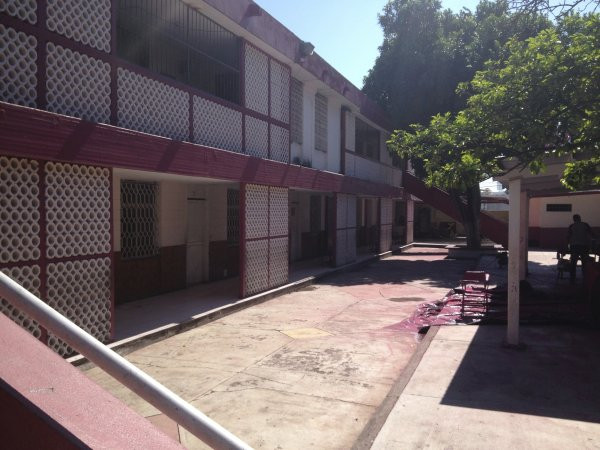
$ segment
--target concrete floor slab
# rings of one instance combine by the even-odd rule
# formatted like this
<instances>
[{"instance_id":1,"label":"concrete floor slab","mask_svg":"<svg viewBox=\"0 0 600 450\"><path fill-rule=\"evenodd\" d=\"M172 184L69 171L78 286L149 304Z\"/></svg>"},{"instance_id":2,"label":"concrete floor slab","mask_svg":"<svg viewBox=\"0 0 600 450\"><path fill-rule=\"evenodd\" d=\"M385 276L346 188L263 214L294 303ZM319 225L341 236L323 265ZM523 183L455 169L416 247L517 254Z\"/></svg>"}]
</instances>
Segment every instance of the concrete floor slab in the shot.
<instances>
[{"instance_id":1,"label":"concrete floor slab","mask_svg":"<svg viewBox=\"0 0 600 450\"><path fill-rule=\"evenodd\" d=\"M389 335L378 337L372 334L367 336L331 336L326 338L306 340L298 340L291 342L258 363L258 366L326 375L338 379L343 379L371 383L383 383L391 385L397 376L399 371L408 360L416 345L415 339L410 336L403 340Z\"/></svg>"},{"instance_id":2,"label":"concrete floor slab","mask_svg":"<svg viewBox=\"0 0 600 450\"><path fill-rule=\"evenodd\" d=\"M404 390L406 394L418 395L426 397L442 397L446 391L449 384L454 377L462 361L462 357L470 344L458 341L448 341L436 339L430 345L427 352L423 357L413 377Z\"/></svg>"},{"instance_id":3,"label":"concrete floor slab","mask_svg":"<svg viewBox=\"0 0 600 450\"><path fill-rule=\"evenodd\" d=\"M188 333L183 333L134 352L131 359L149 364L153 361L160 361L162 366L174 366L178 364L197 364L207 367L212 367L229 371L237 371L256 363L293 339L277 331L266 329L248 328L231 325L225 319L193 330Z\"/></svg>"},{"instance_id":4,"label":"concrete floor slab","mask_svg":"<svg viewBox=\"0 0 600 450\"><path fill-rule=\"evenodd\" d=\"M325 336L329 336L332 334L325 331L315 328L298 328L292 329L281 330L282 333L294 339L309 339L321 337Z\"/></svg>"},{"instance_id":5,"label":"concrete floor slab","mask_svg":"<svg viewBox=\"0 0 600 450\"><path fill-rule=\"evenodd\" d=\"M257 388L253 389L244 388L238 390L210 393L191 403L218 422L223 424L236 435L243 436L245 441L254 448L287 449L326 448L345 449L350 448L373 412L374 407L311 395L301 395L274 390Z\"/></svg>"},{"instance_id":6,"label":"concrete floor slab","mask_svg":"<svg viewBox=\"0 0 600 450\"><path fill-rule=\"evenodd\" d=\"M397 331L393 327L412 313L419 301L414 291L439 300L455 284L454 272L463 272L472 262L446 260L443 251L431 256L419 253L394 256L353 272L341 273L307 288L275 298L131 352L126 357L219 423L256 448L302 448L343 449L350 448L377 407L381 403L417 348L419 336L414 333ZM145 416L154 416L159 412L95 368L87 374ZM281 332L307 328L323 330L327 335L296 339ZM179 426L181 442L189 448L204 448L200 443ZM446 276L442 280L422 279L432 263Z\"/></svg>"},{"instance_id":7,"label":"concrete floor slab","mask_svg":"<svg viewBox=\"0 0 600 450\"><path fill-rule=\"evenodd\" d=\"M527 344L524 350L507 349L501 344L505 328L498 326L441 327L429 346L421 361L384 424L372 447L376 449L409 448L413 449L480 448L508 448L531 449L600 448L600 379L596 376L600 369L600 349L596 344L600 336L599 330L582 330L571 327L522 327L522 339Z\"/></svg>"}]
</instances>

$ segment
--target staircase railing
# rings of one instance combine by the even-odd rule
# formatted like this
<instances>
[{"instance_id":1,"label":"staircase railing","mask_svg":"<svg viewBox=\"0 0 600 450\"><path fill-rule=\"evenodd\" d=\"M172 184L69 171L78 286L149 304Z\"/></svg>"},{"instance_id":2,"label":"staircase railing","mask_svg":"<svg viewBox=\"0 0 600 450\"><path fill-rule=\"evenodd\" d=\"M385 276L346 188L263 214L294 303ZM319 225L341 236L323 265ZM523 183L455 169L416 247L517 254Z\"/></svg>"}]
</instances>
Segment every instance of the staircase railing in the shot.
<instances>
[{"instance_id":1,"label":"staircase railing","mask_svg":"<svg viewBox=\"0 0 600 450\"><path fill-rule=\"evenodd\" d=\"M116 353L1 272L0 273L0 295L15 307L32 318L116 379L211 447L218 449L252 449L248 445L144 372Z\"/></svg>"},{"instance_id":2,"label":"staircase railing","mask_svg":"<svg viewBox=\"0 0 600 450\"><path fill-rule=\"evenodd\" d=\"M460 214L457 207L451 199L448 193L438 188L426 186L424 182L408 172L403 172L403 186L406 192L411 194L417 197L424 202L441 211L445 214L459 221L461 220ZM493 241L506 247L508 246L508 224L496 218L489 215L482 211L480 214L480 221L481 233Z\"/></svg>"}]
</instances>

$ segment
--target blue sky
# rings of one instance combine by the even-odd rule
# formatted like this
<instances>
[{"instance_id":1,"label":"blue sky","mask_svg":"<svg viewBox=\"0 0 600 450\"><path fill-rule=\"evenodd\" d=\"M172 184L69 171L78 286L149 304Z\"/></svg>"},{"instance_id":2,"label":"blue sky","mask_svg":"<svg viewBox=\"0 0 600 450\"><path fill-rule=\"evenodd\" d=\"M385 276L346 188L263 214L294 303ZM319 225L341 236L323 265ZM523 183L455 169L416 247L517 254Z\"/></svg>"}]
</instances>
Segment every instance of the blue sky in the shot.
<instances>
[{"instance_id":1,"label":"blue sky","mask_svg":"<svg viewBox=\"0 0 600 450\"><path fill-rule=\"evenodd\" d=\"M376 16L381 12L388 0L303 0L299 2L288 0L255 0L258 4L300 38L315 45L315 51L354 84L361 89L363 78L373 65L383 38ZM458 11L464 6L474 10L478 0L442 0L443 7Z\"/></svg>"}]
</instances>

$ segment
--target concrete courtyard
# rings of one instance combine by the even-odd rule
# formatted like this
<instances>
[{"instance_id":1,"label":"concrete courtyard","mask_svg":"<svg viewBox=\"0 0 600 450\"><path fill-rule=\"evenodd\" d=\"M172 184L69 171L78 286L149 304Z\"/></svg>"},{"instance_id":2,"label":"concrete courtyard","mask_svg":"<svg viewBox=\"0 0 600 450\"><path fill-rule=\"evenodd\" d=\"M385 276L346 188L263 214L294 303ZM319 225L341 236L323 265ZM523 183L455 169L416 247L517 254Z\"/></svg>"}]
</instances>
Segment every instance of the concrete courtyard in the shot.
<instances>
[{"instance_id":1,"label":"concrete courtyard","mask_svg":"<svg viewBox=\"0 0 600 450\"><path fill-rule=\"evenodd\" d=\"M205 325L150 345L127 355L128 359L255 448L284 449L318 448L323 449L344 449L352 446L413 355L421 337L416 333L399 331L394 325L408 317L420 302L441 299L474 261L447 260L445 250L415 248L408 252L379 261L359 270L339 274L302 290L278 297ZM99 369L93 368L86 374L189 448L203 448L203 444Z\"/></svg>"},{"instance_id":2,"label":"concrete courtyard","mask_svg":"<svg viewBox=\"0 0 600 450\"><path fill-rule=\"evenodd\" d=\"M335 275L304 289L281 296L147 346L127 355L128 359L255 448L274 449L351 449L546 448L600 448L600 329L585 321L578 325L526 325L522 327L522 350L503 347L506 328L502 325L432 327L424 337L397 324L411 315L419 303L441 299L476 261L447 259L444 249L414 248L407 252L371 264L363 268ZM198 440L96 367L85 373L187 448L206 448ZM543 273L551 274L554 291L562 286L551 269L555 261L543 254L529 254L534 262L531 279L548 289ZM504 275L496 270L495 275L499 282Z\"/></svg>"}]
</instances>

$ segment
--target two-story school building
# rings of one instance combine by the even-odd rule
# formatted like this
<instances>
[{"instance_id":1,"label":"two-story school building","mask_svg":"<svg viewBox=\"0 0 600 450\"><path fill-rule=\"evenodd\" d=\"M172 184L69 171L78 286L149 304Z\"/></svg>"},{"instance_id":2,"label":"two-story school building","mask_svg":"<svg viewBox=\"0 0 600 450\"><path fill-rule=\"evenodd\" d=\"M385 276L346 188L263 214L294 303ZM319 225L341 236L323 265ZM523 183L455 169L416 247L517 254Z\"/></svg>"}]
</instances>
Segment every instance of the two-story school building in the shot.
<instances>
[{"instance_id":1,"label":"two-story school building","mask_svg":"<svg viewBox=\"0 0 600 450\"><path fill-rule=\"evenodd\" d=\"M0 269L104 342L112 338L116 304L238 275L240 296L250 295L287 283L290 262L316 257L340 266L356 259L358 251L389 251L393 241L404 242L411 232L402 190L402 170L385 148L391 125L381 110L301 40L253 2L246 0L5 0L0 5ZM3 301L2 310L60 353L67 354L70 348Z\"/></svg>"}]
</instances>

